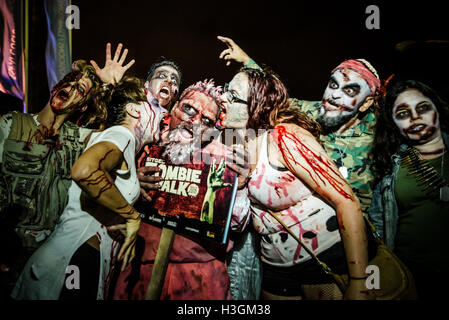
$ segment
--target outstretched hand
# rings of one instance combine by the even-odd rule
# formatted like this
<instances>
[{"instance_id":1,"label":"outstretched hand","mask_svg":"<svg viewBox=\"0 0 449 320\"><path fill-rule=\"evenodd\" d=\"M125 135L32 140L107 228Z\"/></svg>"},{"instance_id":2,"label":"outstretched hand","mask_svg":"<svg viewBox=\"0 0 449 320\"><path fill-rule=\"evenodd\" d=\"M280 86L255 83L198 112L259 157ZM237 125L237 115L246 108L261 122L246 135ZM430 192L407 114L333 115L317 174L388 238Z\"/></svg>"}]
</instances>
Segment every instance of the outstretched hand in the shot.
<instances>
[{"instance_id":1,"label":"outstretched hand","mask_svg":"<svg viewBox=\"0 0 449 320\"><path fill-rule=\"evenodd\" d=\"M97 63L93 60L90 61L100 79L106 84L115 84L121 80L125 72L135 63L134 59L124 66L123 65L124 62L128 53L128 49L125 49L121 55L121 51L123 46L121 43L118 45L113 59L111 59L111 44L107 42L106 49L106 57L105 66L102 68L99 67Z\"/></svg>"},{"instance_id":2,"label":"outstretched hand","mask_svg":"<svg viewBox=\"0 0 449 320\"><path fill-rule=\"evenodd\" d=\"M226 66L230 65L232 60L233 60L244 65L245 65L249 62L251 58L230 38L225 37L221 36L217 36L217 39L221 41L226 44L228 48L222 51L220 54L219 58L222 59L226 60Z\"/></svg>"}]
</instances>

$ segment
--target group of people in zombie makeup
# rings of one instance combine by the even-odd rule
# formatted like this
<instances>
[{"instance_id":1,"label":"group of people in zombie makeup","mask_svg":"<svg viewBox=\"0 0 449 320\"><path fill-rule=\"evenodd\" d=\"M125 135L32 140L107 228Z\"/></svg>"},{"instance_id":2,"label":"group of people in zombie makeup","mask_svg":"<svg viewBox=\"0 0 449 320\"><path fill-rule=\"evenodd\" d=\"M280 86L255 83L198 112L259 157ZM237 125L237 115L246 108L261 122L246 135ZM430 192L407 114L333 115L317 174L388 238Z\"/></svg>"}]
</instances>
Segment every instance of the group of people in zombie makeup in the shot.
<instances>
[{"instance_id":1,"label":"group of people in zombie makeup","mask_svg":"<svg viewBox=\"0 0 449 320\"><path fill-rule=\"evenodd\" d=\"M136 61L125 64L127 53L120 44L112 57L110 43L106 48L106 61L103 69L95 62L75 61L70 72L52 89L49 103L37 114L7 113L0 118L0 240L0 270L2 294L17 299L145 299L158 251L162 229L143 221L141 215L152 203L148 191L159 189L156 167L145 166L149 146L159 146L164 157L174 163L189 162L197 153L220 150L227 157L226 166L238 174L238 187L231 219L232 236L227 245L192 236L176 234L170 251L159 299L309 299L375 299L374 292L366 288L367 268L369 264L368 239L364 216L368 217L387 244L410 269L415 279L420 299L443 298L449 262L443 239L449 216L449 160L446 153L449 112L447 105L430 87L412 79L382 80L373 66L364 59L345 60L332 70L321 101L308 101L291 98L281 78L267 67L258 65L231 38L217 37L227 48L218 56L229 64L232 60L242 66L229 83L219 87L213 80L198 81L180 92L182 73L174 61L163 58L153 64L145 81L125 73ZM342 293L331 276L324 273L300 244L287 232L284 225L335 272L349 274L349 286ZM237 145L210 138L218 130L234 130L243 139ZM79 289L71 291L65 284L69 265L77 265L81 276Z\"/></svg>"}]
</instances>

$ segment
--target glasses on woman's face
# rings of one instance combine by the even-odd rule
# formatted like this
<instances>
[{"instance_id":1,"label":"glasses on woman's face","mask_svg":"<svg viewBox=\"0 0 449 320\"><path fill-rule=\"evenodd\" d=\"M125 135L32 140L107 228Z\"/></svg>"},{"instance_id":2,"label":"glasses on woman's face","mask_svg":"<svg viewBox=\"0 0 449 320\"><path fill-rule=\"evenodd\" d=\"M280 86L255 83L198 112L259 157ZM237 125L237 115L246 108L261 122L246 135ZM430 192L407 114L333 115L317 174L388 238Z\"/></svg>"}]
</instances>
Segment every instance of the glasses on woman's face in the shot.
<instances>
[{"instance_id":1,"label":"glasses on woman's face","mask_svg":"<svg viewBox=\"0 0 449 320\"><path fill-rule=\"evenodd\" d=\"M228 101L231 103L240 103L248 105L248 102L244 100L237 97L234 92L230 91L229 90L229 83L225 83L224 90L223 89L223 94L227 94L228 98ZM231 97L229 100L229 96Z\"/></svg>"}]
</instances>

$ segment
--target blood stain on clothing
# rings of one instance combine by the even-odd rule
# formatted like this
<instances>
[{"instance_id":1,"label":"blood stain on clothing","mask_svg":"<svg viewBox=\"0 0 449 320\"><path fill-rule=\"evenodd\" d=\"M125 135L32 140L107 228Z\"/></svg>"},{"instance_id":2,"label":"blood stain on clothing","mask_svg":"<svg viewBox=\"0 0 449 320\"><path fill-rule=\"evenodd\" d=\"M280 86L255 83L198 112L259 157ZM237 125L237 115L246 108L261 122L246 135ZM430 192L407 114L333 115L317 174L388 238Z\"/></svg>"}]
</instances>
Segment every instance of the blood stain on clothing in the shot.
<instances>
[{"instance_id":1,"label":"blood stain on clothing","mask_svg":"<svg viewBox=\"0 0 449 320\"><path fill-rule=\"evenodd\" d=\"M290 171L294 171L293 165L297 165L304 169L315 183L319 185L317 178L326 185L326 181L339 193L344 197L348 199L352 199L352 196L343 189L344 184L343 181L338 181L340 175L331 167L331 163L305 145L295 134L290 132L283 126L278 126L274 132L274 140L278 142L278 147ZM307 168L298 161L293 152L294 151L298 152L310 167L310 169ZM293 142L294 146L294 150L291 150L287 145L288 142ZM315 172L314 176L311 171Z\"/></svg>"}]
</instances>

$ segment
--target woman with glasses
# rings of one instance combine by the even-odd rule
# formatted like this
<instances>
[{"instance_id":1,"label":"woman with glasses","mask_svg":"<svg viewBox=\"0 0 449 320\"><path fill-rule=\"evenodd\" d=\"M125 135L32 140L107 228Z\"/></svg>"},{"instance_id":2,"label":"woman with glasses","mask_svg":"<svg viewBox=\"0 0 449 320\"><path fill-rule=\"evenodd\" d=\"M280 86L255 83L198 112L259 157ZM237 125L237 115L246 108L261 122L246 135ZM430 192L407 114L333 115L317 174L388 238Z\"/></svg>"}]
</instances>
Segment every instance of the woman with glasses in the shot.
<instances>
[{"instance_id":1,"label":"woman with glasses","mask_svg":"<svg viewBox=\"0 0 449 320\"><path fill-rule=\"evenodd\" d=\"M251 172L247 183L254 229L261 235L260 247L263 270L262 299L340 299L344 296L348 299L368 299L374 296L365 288L366 268L368 263L367 242L364 223L358 199L318 141L319 125L298 110L289 108L287 89L275 74L268 70L259 70L243 68L226 87L223 97L224 111L219 125L226 128L246 128L247 148L249 152ZM350 282L346 293L341 293L331 277L326 275L299 243L293 238L277 219L283 222L310 249L336 273L349 272ZM258 134L250 135L251 130L258 130Z\"/></svg>"}]
</instances>

